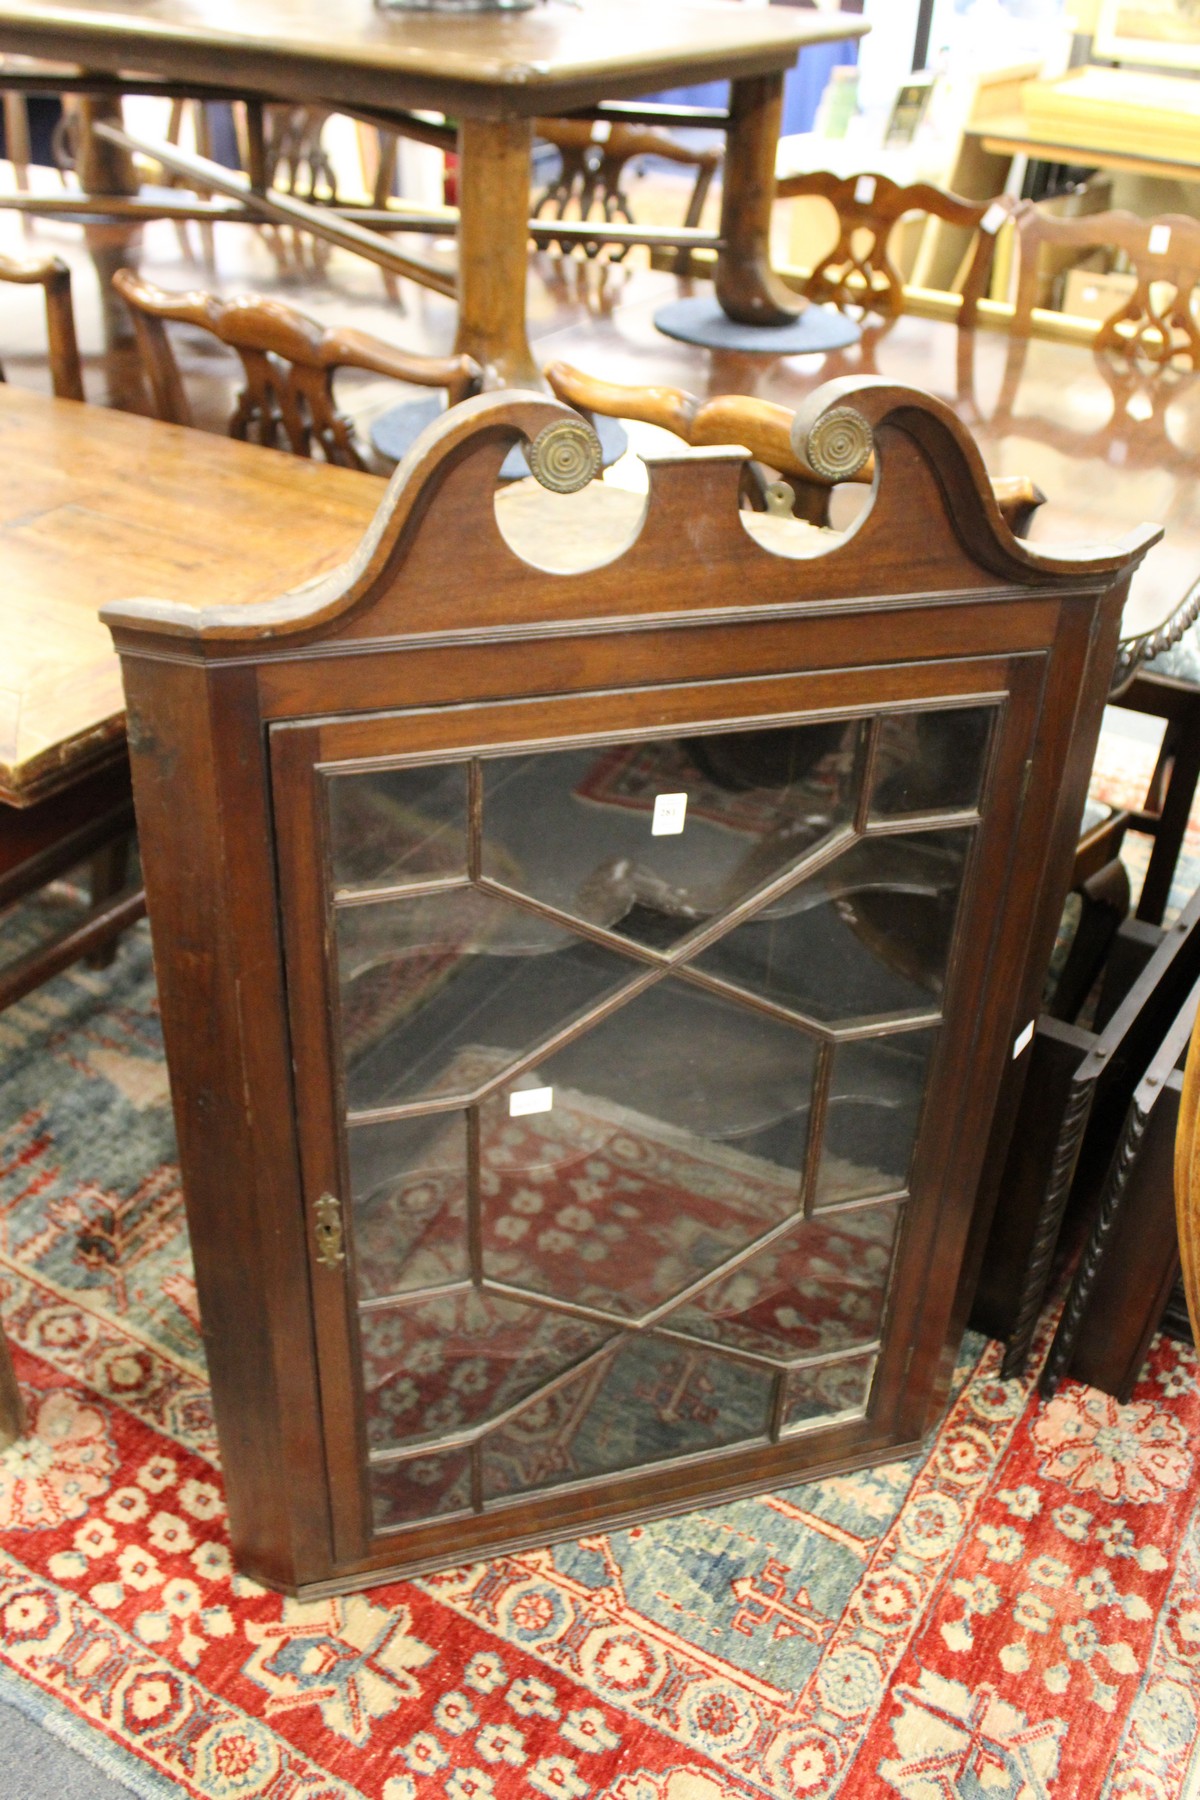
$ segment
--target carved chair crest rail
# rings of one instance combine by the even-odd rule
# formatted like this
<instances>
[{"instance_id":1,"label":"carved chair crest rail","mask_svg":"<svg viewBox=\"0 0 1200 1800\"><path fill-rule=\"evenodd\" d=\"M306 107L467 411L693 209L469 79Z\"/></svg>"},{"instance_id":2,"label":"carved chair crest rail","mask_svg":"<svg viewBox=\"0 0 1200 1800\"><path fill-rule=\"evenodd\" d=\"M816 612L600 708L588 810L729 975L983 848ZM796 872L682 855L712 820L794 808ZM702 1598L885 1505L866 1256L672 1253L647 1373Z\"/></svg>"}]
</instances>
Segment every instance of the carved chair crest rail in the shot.
<instances>
[{"instance_id":1,"label":"carved chair crest rail","mask_svg":"<svg viewBox=\"0 0 1200 1800\"><path fill-rule=\"evenodd\" d=\"M401 382L445 389L451 405L479 390L483 372L471 357L459 354L440 358L404 351L356 328L328 328L276 298L245 295L226 299L201 291L171 294L123 268L113 276L113 286L129 307L158 417L185 426L192 422L186 391L166 328L168 321L200 328L237 352L246 378L229 425L229 434L310 457L317 447L328 461L361 470L366 464L349 420L337 409L332 382L338 369L352 368L387 376Z\"/></svg>"}]
</instances>

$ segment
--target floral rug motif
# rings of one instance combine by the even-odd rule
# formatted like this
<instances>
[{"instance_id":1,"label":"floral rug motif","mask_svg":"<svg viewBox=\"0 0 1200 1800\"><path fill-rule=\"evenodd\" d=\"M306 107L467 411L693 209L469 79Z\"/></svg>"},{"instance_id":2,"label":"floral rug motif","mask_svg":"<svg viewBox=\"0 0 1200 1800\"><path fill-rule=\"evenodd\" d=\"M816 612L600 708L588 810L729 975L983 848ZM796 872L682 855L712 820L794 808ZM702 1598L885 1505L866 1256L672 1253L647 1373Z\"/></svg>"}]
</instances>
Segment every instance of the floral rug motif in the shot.
<instances>
[{"instance_id":1,"label":"floral rug motif","mask_svg":"<svg viewBox=\"0 0 1200 1800\"><path fill-rule=\"evenodd\" d=\"M598 1534L338 1600L302 1604L265 1591L232 1570L184 1226L147 938L135 931L109 971L75 970L0 1017L0 1307L32 1418L28 1438L0 1455L0 1697L80 1742L138 1794L245 1800L1015 1800L1181 1800L1200 1783L1200 1366L1192 1349L1161 1339L1128 1407L1071 1382L1041 1405L1025 1383L1000 1383L996 1345L966 1341L946 1418L919 1457L634 1529Z\"/></svg>"}]
</instances>

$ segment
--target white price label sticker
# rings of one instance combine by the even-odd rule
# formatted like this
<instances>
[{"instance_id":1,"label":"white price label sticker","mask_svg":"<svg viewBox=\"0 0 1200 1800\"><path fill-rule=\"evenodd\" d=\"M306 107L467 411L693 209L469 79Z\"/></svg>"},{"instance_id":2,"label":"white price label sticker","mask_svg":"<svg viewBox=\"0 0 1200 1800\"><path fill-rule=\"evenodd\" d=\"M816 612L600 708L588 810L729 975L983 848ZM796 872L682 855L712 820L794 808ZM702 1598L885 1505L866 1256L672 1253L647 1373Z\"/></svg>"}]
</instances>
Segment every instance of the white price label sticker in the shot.
<instances>
[{"instance_id":1,"label":"white price label sticker","mask_svg":"<svg viewBox=\"0 0 1200 1800\"><path fill-rule=\"evenodd\" d=\"M655 799L652 823L652 835L677 835L683 833L688 796L685 792L674 794L659 794Z\"/></svg>"},{"instance_id":2,"label":"white price label sticker","mask_svg":"<svg viewBox=\"0 0 1200 1800\"><path fill-rule=\"evenodd\" d=\"M876 178L870 174L863 174L856 179L854 190L854 201L858 204L869 205L874 201L876 190Z\"/></svg>"},{"instance_id":3,"label":"white price label sticker","mask_svg":"<svg viewBox=\"0 0 1200 1800\"><path fill-rule=\"evenodd\" d=\"M516 1117L552 1111L553 1101L553 1087L543 1087L514 1090L509 1097L509 1117Z\"/></svg>"},{"instance_id":4,"label":"white price label sticker","mask_svg":"<svg viewBox=\"0 0 1200 1800\"><path fill-rule=\"evenodd\" d=\"M987 209L980 222L980 230L987 235L995 235L1008 216L1007 209L998 202L993 202Z\"/></svg>"},{"instance_id":5,"label":"white price label sticker","mask_svg":"<svg viewBox=\"0 0 1200 1800\"><path fill-rule=\"evenodd\" d=\"M1164 224L1156 224L1151 227L1148 236L1148 250L1151 255L1165 255L1169 250L1171 238L1171 228Z\"/></svg>"},{"instance_id":6,"label":"white price label sticker","mask_svg":"<svg viewBox=\"0 0 1200 1800\"><path fill-rule=\"evenodd\" d=\"M1012 1059L1017 1060L1032 1041L1035 1029L1035 1021L1031 1019L1015 1039L1012 1052Z\"/></svg>"}]
</instances>

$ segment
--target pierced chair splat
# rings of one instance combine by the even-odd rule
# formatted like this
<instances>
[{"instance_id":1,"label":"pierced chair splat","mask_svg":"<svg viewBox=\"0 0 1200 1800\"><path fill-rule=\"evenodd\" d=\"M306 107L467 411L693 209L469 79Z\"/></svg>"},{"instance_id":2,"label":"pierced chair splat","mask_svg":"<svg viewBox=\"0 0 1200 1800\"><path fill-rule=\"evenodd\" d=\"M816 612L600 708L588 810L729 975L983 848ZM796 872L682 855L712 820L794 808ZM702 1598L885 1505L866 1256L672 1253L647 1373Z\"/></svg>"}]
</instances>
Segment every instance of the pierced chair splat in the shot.
<instances>
[{"instance_id":1,"label":"pierced chair splat","mask_svg":"<svg viewBox=\"0 0 1200 1800\"><path fill-rule=\"evenodd\" d=\"M444 388L450 406L478 391L483 374L475 360L463 354L438 358L406 352L359 330L328 328L279 300L249 295L224 298L205 292L169 293L126 271L119 271L113 283L130 309L158 417L172 423L192 424L191 409L165 325L171 321L207 331L238 353L246 380L229 423L229 435L310 457L318 450L330 462L357 469L368 467L350 421L338 410L333 391L334 376L341 368L354 368L422 387Z\"/></svg>"},{"instance_id":2,"label":"pierced chair splat","mask_svg":"<svg viewBox=\"0 0 1200 1800\"><path fill-rule=\"evenodd\" d=\"M1004 196L990 201L969 200L925 182L902 185L883 174L867 173L842 178L827 171L814 171L780 178L775 192L778 199L817 197L828 201L837 214L838 236L835 245L812 269L804 286L812 301L862 307L867 311L890 313L904 310L904 277L890 254L889 241L901 218L920 213L973 233L961 291L960 325L974 324L979 300L986 294L994 257L997 232L1015 206Z\"/></svg>"},{"instance_id":3,"label":"pierced chair splat","mask_svg":"<svg viewBox=\"0 0 1200 1800\"><path fill-rule=\"evenodd\" d=\"M1176 213L1146 220L1126 211L1109 211L1073 218L1055 217L1027 204L1014 215L1019 248L1019 270L1012 331L1024 335L1032 333L1042 248L1121 251L1130 264L1136 280L1133 292L1100 322L1093 348L1116 353L1153 365L1166 365L1182 357L1193 370L1200 365L1200 332L1191 303L1200 275L1200 220Z\"/></svg>"}]
</instances>

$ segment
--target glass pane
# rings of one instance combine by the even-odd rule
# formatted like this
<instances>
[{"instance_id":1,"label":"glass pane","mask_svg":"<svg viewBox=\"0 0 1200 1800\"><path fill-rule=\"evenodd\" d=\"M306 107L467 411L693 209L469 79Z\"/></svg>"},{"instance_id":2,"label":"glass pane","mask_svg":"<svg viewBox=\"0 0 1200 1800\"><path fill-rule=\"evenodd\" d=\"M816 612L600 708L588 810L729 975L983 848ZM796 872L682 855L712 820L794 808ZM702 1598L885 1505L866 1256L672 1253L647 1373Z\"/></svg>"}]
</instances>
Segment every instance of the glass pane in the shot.
<instances>
[{"instance_id":1,"label":"glass pane","mask_svg":"<svg viewBox=\"0 0 1200 1800\"><path fill-rule=\"evenodd\" d=\"M669 977L624 1005L480 1109L485 1272L487 1276L631 1317L643 1314L708 1272L799 1208L816 1050L804 1032Z\"/></svg>"},{"instance_id":2,"label":"glass pane","mask_svg":"<svg viewBox=\"0 0 1200 1800\"><path fill-rule=\"evenodd\" d=\"M921 1030L880 1039L840 1044L834 1049L831 1082L815 1199L818 1208L877 1193L896 1191L906 1186L935 1032Z\"/></svg>"},{"instance_id":3,"label":"glass pane","mask_svg":"<svg viewBox=\"0 0 1200 1800\"><path fill-rule=\"evenodd\" d=\"M880 720L871 805L872 818L970 808L978 803L994 707L987 706L882 716Z\"/></svg>"},{"instance_id":4,"label":"glass pane","mask_svg":"<svg viewBox=\"0 0 1200 1800\"><path fill-rule=\"evenodd\" d=\"M863 839L755 917L736 927L696 957L697 966L745 989L821 1021L830 1022L926 1011L937 1005L942 990L966 854L973 834L966 830Z\"/></svg>"},{"instance_id":5,"label":"glass pane","mask_svg":"<svg viewBox=\"0 0 1200 1800\"><path fill-rule=\"evenodd\" d=\"M353 1110L449 1094L466 1095L638 971L630 962L518 907L466 886L433 894L341 909L336 916L348 1103Z\"/></svg>"},{"instance_id":6,"label":"glass pane","mask_svg":"<svg viewBox=\"0 0 1200 1800\"><path fill-rule=\"evenodd\" d=\"M834 723L488 760L484 765L484 873L577 917L607 927L649 947L665 948L791 864L852 815L860 726ZM686 801L681 817L663 816L663 797Z\"/></svg>"},{"instance_id":7,"label":"glass pane","mask_svg":"<svg viewBox=\"0 0 1200 1800\"><path fill-rule=\"evenodd\" d=\"M670 1327L781 1361L872 1342L878 1337L890 1270L899 1209L891 1204L853 1211L835 1219L812 1219L801 1223L787 1236L708 1288L691 1303L668 1317Z\"/></svg>"},{"instance_id":8,"label":"glass pane","mask_svg":"<svg viewBox=\"0 0 1200 1800\"><path fill-rule=\"evenodd\" d=\"M372 1449L388 1449L468 1427L501 1412L571 1366L612 1335L601 1328L561 1315L470 1290L363 1314L360 1318L368 1441Z\"/></svg>"},{"instance_id":9,"label":"glass pane","mask_svg":"<svg viewBox=\"0 0 1200 1800\"><path fill-rule=\"evenodd\" d=\"M866 1409L877 1358L873 1353L866 1356L791 1371L787 1377L784 1417L784 1429L800 1427L818 1420L831 1420L837 1417L862 1415Z\"/></svg>"},{"instance_id":10,"label":"glass pane","mask_svg":"<svg viewBox=\"0 0 1200 1800\"><path fill-rule=\"evenodd\" d=\"M370 1468L369 1478L373 1523L376 1531L383 1531L433 1516L468 1510L471 1505L469 1448L414 1458L389 1466Z\"/></svg>"},{"instance_id":11,"label":"glass pane","mask_svg":"<svg viewBox=\"0 0 1200 1800\"><path fill-rule=\"evenodd\" d=\"M357 1128L348 1133L356 1278L360 1298L373 1298L465 1279L470 1271L466 1236L467 1145L465 1114L450 1113Z\"/></svg>"},{"instance_id":12,"label":"glass pane","mask_svg":"<svg viewBox=\"0 0 1200 1800\"><path fill-rule=\"evenodd\" d=\"M527 1409L482 1441L485 1499L629 1469L679 1456L765 1439L768 1428L774 1380L773 1373L644 1334L633 1337L613 1355Z\"/></svg>"},{"instance_id":13,"label":"glass pane","mask_svg":"<svg viewBox=\"0 0 1200 1800\"><path fill-rule=\"evenodd\" d=\"M466 763L394 770L374 771L333 776L328 781L330 830L334 886L353 889L429 879L452 874L465 876L467 867L467 767Z\"/></svg>"}]
</instances>

